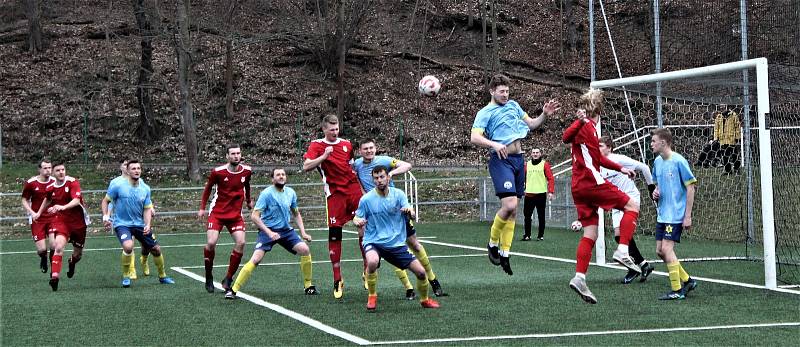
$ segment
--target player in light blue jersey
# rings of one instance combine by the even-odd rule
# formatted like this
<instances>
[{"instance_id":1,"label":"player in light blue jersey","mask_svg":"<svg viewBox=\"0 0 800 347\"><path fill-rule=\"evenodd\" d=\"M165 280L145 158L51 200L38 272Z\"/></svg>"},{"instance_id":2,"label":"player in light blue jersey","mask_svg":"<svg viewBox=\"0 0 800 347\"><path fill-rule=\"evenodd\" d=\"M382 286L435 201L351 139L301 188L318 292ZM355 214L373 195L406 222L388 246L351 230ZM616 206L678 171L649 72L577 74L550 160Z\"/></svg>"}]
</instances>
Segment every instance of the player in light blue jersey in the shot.
<instances>
[{"instance_id":1,"label":"player in light blue jersey","mask_svg":"<svg viewBox=\"0 0 800 347\"><path fill-rule=\"evenodd\" d=\"M142 170L140 162L136 160L130 160L125 167L129 178L125 181L119 181L111 185L102 202L104 226L108 229L112 228L121 244L123 249L121 258L122 272L122 286L126 288L130 286L132 280L129 276L133 262L133 238L140 242L142 248L147 250L151 254L158 269L160 284L175 284L174 280L166 275L165 269L164 258L157 240L151 229L152 214L150 210L153 208L150 187L140 179ZM109 210L108 204L114 202L113 219L107 214Z\"/></svg>"},{"instance_id":2,"label":"player in light blue jersey","mask_svg":"<svg viewBox=\"0 0 800 347\"><path fill-rule=\"evenodd\" d=\"M495 265L500 265L507 274L512 275L509 259L515 224L518 201L525 193L525 185L524 152L521 146L521 140L527 137L528 132L537 128L545 121L547 115L551 115L559 109L560 105L556 100L551 100L544 104L541 114L535 118L529 117L516 101L509 99L510 79L503 75L494 75L488 85L492 101L478 112L472 126L471 142L476 145L490 149L488 167L496 193L501 203L490 230L490 236L487 248L490 262Z\"/></svg>"},{"instance_id":3,"label":"player in light blue jersey","mask_svg":"<svg viewBox=\"0 0 800 347\"><path fill-rule=\"evenodd\" d=\"M410 253L405 243L406 235L406 215L410 218L414 218L414 211L411 207L406 196L403 191L389 186L387 167L379 166L372 169L373 180L376 187L360 199L358 208L355 213L354 224L360 227L364 227L363 247L367 263L368 300L367 305L367 310L375 310L377 303L377 270L381 257L394 266L403 269L409 268L417 278L417 288L422 306L426 308L439 308L439 303L428 297L428 281L425 270L420 262Z\"/></svg>"},{"instance_id":4,"label":"player in light blue jersey","mask_svg":"<svg viewBox=\"0 0 800 347\"><path fill-rule=\"evenodd\" d=\"M375 140L369 139L362 142L359 147L361 157L354 161L353 168L356 173L365 194L370 191L375 187L372 177L372 171L375 167L380 166L386 167L389 171L387 175L389 179L389 186L394 188L394 183L392 177L403 174L409 171L413 167L410 163L391 157L383 155L376 155L377 150ZM430 282L432 290L436 296L442 296L446 295L443 290L431 267L429 258L425 249L421 243L417 239L415 227L411 219L406 218L406 244L418 259L425 269L427 277ZM411 300L415 299L415 293L411 284L405 271L395 267L395 273L406 289L406 299ZM364 274L365 288L366 286L366 274Z\"/></svg>"},{"instance_id":5,"label":"player in light blue jersey","mask_svg":"<svg viewBox=\"0 0 800 347\"><path fill-rule=\"evenodd\" d=\"M671 133L666 127L654 130L651 141L651 147L654 153L659 155L655 160L653 168L653 177L656 188L652 194L654 200L658 201L658 212L656 230L656 253L663 260L667 267L672 291L660 297L659 300L675 300L684 299L687 293L697 287L697 282L693 280L681 265L674 251L675 243L679 243L682 231L691 229L692 223L692 212L697 180L693 174L687 160L681 155L672 151L673 138Z\"/></svg>"},{"instance_id":6,"label":"player in light blue jersey","mask_svg":"<svg viewBox=\"0 0 800 347\"><path fill-rule=\"evenodd\" d=\"M300 264L304 285L304 291L306 295L315 295L319 293L312 283L312 260L309 247L303 240L310 242L312 237L306 233L302 217L299 210L295 191L290 187L286 186L287 180L287 175L285 170L281 168L272 169L271 175L272 185L264 189L260 194L251 215L251 219L258 227L259 231L253 254L249 261L243 266L231 288L225 294L226 299L234 299L236 294L247 281L266 253L270 251L275 244L279 244L291 253L300 255ZM290 224L290 221L293 216L300 233L300 238Z\"/></svg>"}]
</instances>

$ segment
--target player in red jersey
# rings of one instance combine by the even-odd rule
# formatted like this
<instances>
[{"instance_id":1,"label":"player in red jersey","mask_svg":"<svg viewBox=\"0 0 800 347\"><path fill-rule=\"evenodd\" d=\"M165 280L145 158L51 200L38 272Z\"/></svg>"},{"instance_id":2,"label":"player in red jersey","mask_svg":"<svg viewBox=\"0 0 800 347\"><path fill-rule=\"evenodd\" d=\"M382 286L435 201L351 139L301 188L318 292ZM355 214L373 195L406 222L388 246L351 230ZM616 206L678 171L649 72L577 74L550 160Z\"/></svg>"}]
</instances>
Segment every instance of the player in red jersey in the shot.
<instances>
[{"instance_id":1,"label":"player in red jersey","mask_svg":"<svg viewBox=\"0 0 800 347\"><path fill-rule=\"evenodd\" d=\"M55 182L51 187L52 192L48 212L53 213L56 219L54 231L54 254L51 261L51 275L50 284L54 292L57 290L62 266L63 251L68 241L73 244L72 254L68 261L67 277L72 278L75 272L75 265L81 258L87 231L88 215L84 208L79 180L66 175L66 169L64 163L56 163L53 167L53 174L55 178Z\"/></svg>"},{"instance_id":2,"label":"player in red jersey","mask_svg":"<svg viewBox=\"0 0 800 347\"><path fill-rule=\"evenodd\" d=\"M22 197L22 205L29 217L29 221L33 238L37 252L40 258L40 268L43 273L48 272L47 241L47 237L48 229L53 218L53 214L46 212L46 207L43 203L47 197L47 190L56 180L51 176L52 168L51 161L44 159L38 163L38 175L32 177L25 182L23 186ZM51 249L53 240L50 239ZM52 258L52 248L50 252Z\"/></svg>"},{"instance_id":3,"label":"player in red jersey","mask_svg":"<svg viewBox=\"0 0 800 347\"><path fill-rule=\"evenodd\" d=\"M343 283L340 269L342 228L348 221L352 220L362 194L360 184L356 175L351 166L353 159L353 147L350 141L338 137L339 131L339 119L334 115L328 115L323 118L321 125L325 137L311 142L304 156L303 170L308 171L316 168L321 174L326 196L326 204L329 232L329 242L328 247L333 270L334 282L334 297L338 299L343 296ZM359 235L359 245L363 260L364 255L361 243L362 234L360 230Z\"/></svg>"},{"instance_id":4,"label":"player in red jersey","mask_svg":"<svg viewBox=\"0 0 800 347\"><path fill-rule=\"evenodd\" d=\"M232 284L232 279L240 264L245 244L245 224L242 214L242 205L246 200L248 208L252 210L253 206L250 184L252 171L251 167L241 163L241 150L239 144L229 144L227 148L226 158L228 163L213 169L209 176L202 196L198 213L198 218L202 220L206 213L206 208L213 187L217 186L210 204L207 228L207 243L204 248L205 282L206 290L210 293L214 292L213 276L212 272L216 246L220 231L226 226L235 243L231 254L227 273L221 283L226 292Z\"/></svg>"},{"instance_id":5,"label":"player in red jersey","mask_svg":"<svg viewBox=\"0 0 800 347\"><path fill-rule=\"evenodd\" d=\"M599 149L598 126L603 107L603 95L601 91L592 89L581 96L579 103L578 118L565 131L562 138L564 143L571 144L572 158L572 193L578 216L584 231L576 252L576 275L570 282L570 287L579 294L584 301L594 304L598 301L588 288L585 277L592 254L592 249L598 234L598 208L608 209L615 208L624 212L620 225L620 238L619 245L613 256L614 260L629 269L640 273L641 270L628 253L628 244L634 233L639 210L638 203L605 179L600 172L600 166L620 172L635 178L635 171L625 168L602 155Z\"/></svg>"}]
</instances>

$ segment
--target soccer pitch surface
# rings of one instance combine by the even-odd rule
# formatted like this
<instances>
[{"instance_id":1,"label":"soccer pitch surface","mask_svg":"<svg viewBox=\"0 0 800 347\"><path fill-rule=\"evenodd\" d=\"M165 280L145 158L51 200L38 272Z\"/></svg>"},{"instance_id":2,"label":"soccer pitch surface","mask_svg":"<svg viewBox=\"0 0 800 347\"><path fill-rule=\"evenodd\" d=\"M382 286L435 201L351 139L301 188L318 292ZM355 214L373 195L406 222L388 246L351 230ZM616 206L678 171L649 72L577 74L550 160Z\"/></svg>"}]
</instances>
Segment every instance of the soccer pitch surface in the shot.
<instances>
[{"instance_id":1,"label":"soccer pitch surface","mask_svg":"<svg viewBox=\"0 0 800 347\"><path fill-rule=\"evenodd\" d=\"M138 278L129 289L120 288L120 247L112 236L89 237L84 255L72 280L63 275L57 293L50 290L47 274L41 273L31 240L0 240L2 345L352 345L356 344L515 345L794 345L800 338L800 292L765 290L757 285L763 281L763 263L743 261L683 264L687 271L700 282L698 288L681 301L660 301L656 298L670 289L663 264L656 263L656 270L645 283L619 284L625 270L615 266L590 266L587 282L599 301L597 305L586 304L567 286L574 273L574 255L579 235L568 231L550 229L542 242L520 242L521 231L518 226L511 261L515 275L509 276L488 262L485 249L488 233L487 223L418 224L418 236L428 252L434 270L448 296L438 298L441 309L423 309L417 301L405 301L403 288L386 262L379 271L377 311L369 313L365 308L367 293L361 281L361 262L355 233L347 233L343 242L344 299L332 298L332 275L327 253L327 230L310 230L315 284L321 295L304 296L298 258L278 247L269 252L235 300L225 300L221 291L206 293L203 284L202 250L206 233L169 234L159 235L168 271L178 284L164 286L157 281L155 265L150 261L151 277L143 276L137 255ZM216 253L215 280L223 279L233 241L223 231ZM647 258L654 259L652 237L637 236ZM676 250L681 257L682 247L702 254L702 247L727 247L723 244L689 247L689 239ZM251 256L255 233L248 233L244 261Z\"/></svg>"}]
</instances>

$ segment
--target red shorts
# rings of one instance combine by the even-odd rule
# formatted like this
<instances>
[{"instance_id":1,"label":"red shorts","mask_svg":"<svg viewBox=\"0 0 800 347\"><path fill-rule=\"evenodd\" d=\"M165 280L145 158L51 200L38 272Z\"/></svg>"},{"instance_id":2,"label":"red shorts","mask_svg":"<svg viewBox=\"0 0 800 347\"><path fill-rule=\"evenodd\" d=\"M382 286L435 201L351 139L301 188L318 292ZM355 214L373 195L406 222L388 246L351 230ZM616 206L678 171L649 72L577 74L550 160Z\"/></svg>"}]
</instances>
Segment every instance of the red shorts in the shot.
<instances>
[{"instance_id":1,"label":"red shorts","mask_svg":"<svg viewBox=\"0 0 800 347\"><path fill-rule=\"evenodd\" d=\"M228 230L231 234L237 231L245 231L245 223L241 215L236 218L224 219L219 218L212 214L208 219L208 225L207 230L221 231L223 227L227 227Z\"/></svg>"},{"instance_id":2,"label":"red shorts","mask_svg":"<svg viewBox=\"0 0 800 347\"><path fill-rule=\"evenodd\" d=\"M51 218L44 221L39 220L35 221L31 224L31 228L32 236L34 241L45 240L48 234L58 234L69 235L66 227L61 220L55 218Z\"/></svg>"},{"instance_id":3,"label":"red shorts","mask_svg":"<svg viewBox=\"0 0 800 347\"><path fill-rule=\"evenodd\" d=\"M332 191L330 196L327 197L326 204L326 211L328 219L328 227L341 227L353 219L360 199L362 195L361 189L357 183L345 191L339 190Z\"/></svg>"},{"instance_id":4,"label":"red shorts","mask_svg":"<svg viewBox=\"0 0 800 347\"><path fill-rule=\"evenodd\" d=\"M78 247L83 248L85 242L87 230L87 225L82 221L77 222L65 222L66 227L69 231L68 239L70 243L72 243L74 247Z\"/></svg>"},{"instance_id":5,"label":"red shorts","mask_svg":"<svg viewBox=\"0 0 800 347\"><path fill-rule=\"evenodd\" d=\"M606 181L605 183L590 188L572 191L573 198L577 211L579 221L585 226L598 225L599 217L597 213L598 208L609 210L613 208L623 210L625 205L631 198L612 184Z\"/></svg>"}]
</instances>

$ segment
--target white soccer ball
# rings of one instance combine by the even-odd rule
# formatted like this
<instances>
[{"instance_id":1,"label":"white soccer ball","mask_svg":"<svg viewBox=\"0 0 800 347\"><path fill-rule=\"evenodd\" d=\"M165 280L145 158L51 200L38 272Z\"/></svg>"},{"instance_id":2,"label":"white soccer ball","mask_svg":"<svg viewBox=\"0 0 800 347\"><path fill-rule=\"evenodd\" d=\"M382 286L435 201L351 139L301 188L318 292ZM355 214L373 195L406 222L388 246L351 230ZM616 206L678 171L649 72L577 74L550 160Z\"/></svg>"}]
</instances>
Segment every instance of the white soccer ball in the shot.
<instances>
[{"instance_id":1,"label":"white soccer ball","mask_svg":"<svg viewBox=\"0 0 800 347\"><path fill-rule=\"evenodd\" d=\"M570 227L574 232L579 232L582 228L582 224L580 221L577 220L573 222L572 223Z\"/></svg>"},{"instance_id":2,"label":"white soccer ball","mask_svg":"<svg viewBox=\"0 0 800 347\"><path fill-rule=\"evenodd\" d=\"M427 75L420 80L418 86L418 92L422 95L429 97L433 97L438 95L440 90L441 86L440 82L438 78L432 75Z\"/></svg>"}]
</instances>

